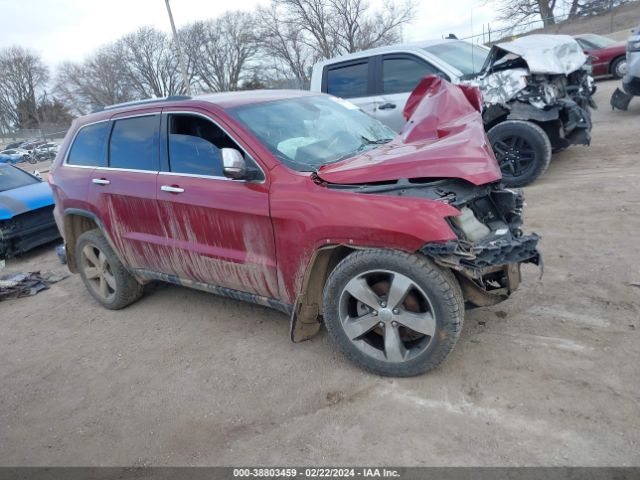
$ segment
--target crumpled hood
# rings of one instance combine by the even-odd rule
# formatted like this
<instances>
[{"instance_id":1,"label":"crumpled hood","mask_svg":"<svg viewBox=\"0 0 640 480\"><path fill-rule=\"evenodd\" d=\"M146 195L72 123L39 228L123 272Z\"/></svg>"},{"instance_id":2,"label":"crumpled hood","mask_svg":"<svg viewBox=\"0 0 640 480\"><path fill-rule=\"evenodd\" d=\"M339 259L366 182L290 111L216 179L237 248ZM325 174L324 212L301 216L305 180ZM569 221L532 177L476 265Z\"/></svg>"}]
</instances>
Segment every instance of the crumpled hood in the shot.
<instances>
[{"instance_id":1,"label":"crumpled hood","mask_svg":"<svg viewBox=\"0 0 640 480\"><path fill-rule=\"evenodd\" d=\"M407 101L404 112L408 121L399 135L389 143L342 161L321 167L316 174L322 179L330 183L345 184L358 184L416 178L458 178L479 185L499 180L501 175L496 159L488 144L480 112L481 102L478 90L472 87L451 84L437 76L429 76L422 79Z\"/></svg>"},{"instance_id":2,"label":"crumpled hood","mask_svg":"<svg viewBox=\"0 0 640 480\"><path fill-rule=\"evenodd\" d=\"M26 212L55 204L50 186L45 182L39 182L39 183L28 185L14 189L0 192L0 220L4 220L9 219Z\"/></svg>"},{"instance_id":3,"label":"crumpled hood","mask_svg":"<svg viewBox=\"0 0 640 480\"><path fill-rule=\"evenodd\" d=\"M483 71L498 64L505 53L511 53L520 56L527 63L530 74L562 74L566 75L583 67L589 58L584 54L578 43L571 37L567 35L547 35L541 34L525 36L510 42L502 43L493 46L483 67Z\"/></svg>"}]
</instances>

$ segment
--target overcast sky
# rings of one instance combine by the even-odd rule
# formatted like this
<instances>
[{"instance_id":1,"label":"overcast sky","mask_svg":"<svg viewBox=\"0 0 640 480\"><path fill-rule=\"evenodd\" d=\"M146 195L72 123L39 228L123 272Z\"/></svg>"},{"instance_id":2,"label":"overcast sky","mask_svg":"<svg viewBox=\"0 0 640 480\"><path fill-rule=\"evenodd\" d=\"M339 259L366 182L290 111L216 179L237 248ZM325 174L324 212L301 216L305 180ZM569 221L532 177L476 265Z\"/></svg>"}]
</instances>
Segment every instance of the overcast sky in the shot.
<instances>
[{"instance_id":1,"label":"overcast sky","mask_svg":"<svg viewBox=\"0 0 640 480\"><path fill-rule=\"evenodd\" d=\"M164 0L0 0L0 48L16 44L32 48L41 53L47 63L54 65L65 60L80 60L99 45L115 40L124 34L144 25L152 25L166 31L170 30ZM484 0L419 0L416 19L404 29L405 40L412 41L441 37L449 33L465 36L470 34L472 21L475 33L482 33L482 24L493 20L492 8L483 4ZM269 0L171 0L174 19L178 27L193 21L217 17L226 10L237 9L252 11L259 5L267 5ZM383 0L369 0L373 8Z\"/></svg>"}]
</instances>

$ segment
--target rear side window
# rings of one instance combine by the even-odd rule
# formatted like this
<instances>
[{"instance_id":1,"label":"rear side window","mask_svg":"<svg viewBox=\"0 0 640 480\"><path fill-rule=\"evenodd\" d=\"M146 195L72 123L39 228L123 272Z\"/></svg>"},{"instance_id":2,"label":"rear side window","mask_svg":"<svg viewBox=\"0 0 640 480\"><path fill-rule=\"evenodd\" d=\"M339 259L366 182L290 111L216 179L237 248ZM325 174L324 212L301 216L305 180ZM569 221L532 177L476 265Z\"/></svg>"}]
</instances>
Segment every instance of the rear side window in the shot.
<instances>
[{"instance_id":1,"label":"rear side window","mask_svg":"<svg viewBox=\"0 0 640 480\"><path fill-rule=\"evenodd\" d=\"M421 79L427 75L437 74L438 70L432 66L416 59L406 58L383 58L383 93L388 94L405 93L413 91Z\"/></svg>"},{"instance_id":2,"label":"rear side window","mask_svg":"<svg viewBox=\"0 0 640 480\"><path fill-rule=\"evenodd\" d=\"M153 115L115 120L109 144L109 167L114 168L119 168L141 170L158 171L158 155L159 115Z\"/></svg>"},{"instance_id":3,"label":"rear side window","mask_svg":"<svg viewBox=\"0 0 640 480\"><path fill-rule=\"evenodd\" d=\"M94 124L81 128L78 132L72 145L67 159L67 163L72 165L93 166L106 166L106 160L104 147L105 137L107 133L109 124L107 121Z\"/></svg>"},{"instance_id":4,"label":"rear side window","mask_svg":"<svg viewBox=\"0 0 640 480\"><path fill-rule=\"evenodd\" d=\"M368 61L365 62L330 68L327 73L326 86L327 93L344 98L364 97L368 95Z\"/></svg>"}]
</instances>

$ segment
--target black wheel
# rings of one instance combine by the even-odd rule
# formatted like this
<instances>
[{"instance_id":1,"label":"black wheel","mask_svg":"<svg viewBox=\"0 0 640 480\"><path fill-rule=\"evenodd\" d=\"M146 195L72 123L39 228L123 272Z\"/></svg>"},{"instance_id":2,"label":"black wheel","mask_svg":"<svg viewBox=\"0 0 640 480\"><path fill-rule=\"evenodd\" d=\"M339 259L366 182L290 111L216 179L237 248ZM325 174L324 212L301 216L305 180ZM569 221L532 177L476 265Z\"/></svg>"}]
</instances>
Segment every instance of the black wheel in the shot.
<instances>
[{"instance_id":1,"label":"black wheel","mask_svg":"<svg viewBox=\"0 0 640 480\"><path fill-rule=\"evenodd\" d=\"M451 272L441 269L425 257L387 250L363 250L351 254L341 261L331 273L324 288L323 299L324 322L329 334L343 353L356 364L377 374L389 376L414 376L428 371L438 366L452 350L463 326L464 304L459 284Z\"/></svg>"},{"instance_id":2,"label":"black wheel","mask_svg":"<svg viewBox=\"0 0 640 480\"><path fill-rule=\"evenodd\" d=\"M75 247L76 263L82 279L89 292L104 307L115 310L123 308L139 299L143 292L143 287L124 267L113 250L100 231L96 229L86 232L79 237Z\"/></svg>"},{"instance_id":3,"label":"black wheel","mask_svg":"<svg viewBox=\"0 0 640 480\"><path fill-rule=\"evenodd\" d=\"M621 79L625 75L627 70L627 66L626 57L623 56L616 59L612 62L610 67L610 71L613 77L617 79Z\"/></svg>"},{"instance_id":4,"label":"black wheel","mask_svg":"<svg viewBox=\"0 0 640 480\"><path fill-rule=\"evenodd\" d=\"M530 184L548 168L551 158L552 147L548 136L541 127L531 122L516 120L507 120L496 125L489 130L488 136L502 173L504 184L509 187L520 187Z\"/></svg>"}]
</instances>

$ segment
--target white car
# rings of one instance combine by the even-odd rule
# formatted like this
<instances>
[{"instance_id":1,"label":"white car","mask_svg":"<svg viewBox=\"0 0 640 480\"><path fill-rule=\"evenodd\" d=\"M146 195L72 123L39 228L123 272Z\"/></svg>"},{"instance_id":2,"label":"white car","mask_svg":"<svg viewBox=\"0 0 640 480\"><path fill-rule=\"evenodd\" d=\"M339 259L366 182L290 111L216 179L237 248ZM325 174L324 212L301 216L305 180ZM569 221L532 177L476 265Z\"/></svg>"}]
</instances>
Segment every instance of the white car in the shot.
<instances>
[{"instance_id":1,"label":"white car","mask_svg":"<svg viewBox=\"0 0 640 480\"><path fill-rule=\"evenodd\" d=\"M53 158L57 155L60 145L54 142L46 143L39 146L35 148L34 152L35 158L44 159Z\"/></svg>"},{"instance_id":2,"label":"white car","mask_svg":"<svg viewBox=\"0 0 640 480\"><path fill-rule=\"evenodd\" d=\"M330 94L347 99L394 130L399 131L406 122L401 112L409 96L421 78L427 75L434 74L442 77L453 83L460 83L463 79L473 77L479 73L487 57L490 50L486 47L459 40L444 40L440 39L416 43L381 47L342 56L315 64L312 71L311 90Z\"/></svg>"},{"instance_id":3,"label":"white car","mask_svg":"<svg viewBox=\"0 0 640 480\"><path fill-rule=\"evenodd\" d=\"M331 94L346 99L399 133L405 123L403 111L408 98L421 79L428 75L437 75L455 84L464 83L479 86L484 98L483 117L485 128L501 169L505 186L518 187L532 183L549 165L552 151L561 150L572 144L589 145L591 125L590 115L592 83L586 57L575 39L564 35L530 35L511 42L495 45L490 49L458 39L441 39L411 44L392 45L349 54L317 63L312 70L311 90Z\"/></svg>"},{"instance_id":4,"label":"white car","mask_svg":"<svg viewBox=\"0 0 640 480\"><path fill-rule=\"evenodd\" d=\"M19 148L11 148L13 149L9 149L1 151L0 150L0 154L11 155L21 155L23 160L23 161L27 161L31 158L31 154L26 150Z\"/></svg>"}]
</instances>

